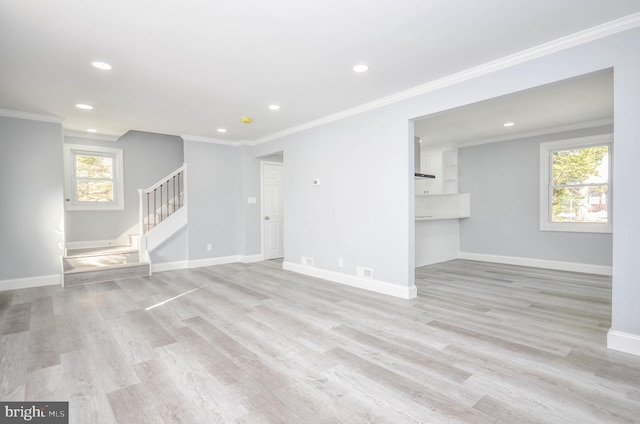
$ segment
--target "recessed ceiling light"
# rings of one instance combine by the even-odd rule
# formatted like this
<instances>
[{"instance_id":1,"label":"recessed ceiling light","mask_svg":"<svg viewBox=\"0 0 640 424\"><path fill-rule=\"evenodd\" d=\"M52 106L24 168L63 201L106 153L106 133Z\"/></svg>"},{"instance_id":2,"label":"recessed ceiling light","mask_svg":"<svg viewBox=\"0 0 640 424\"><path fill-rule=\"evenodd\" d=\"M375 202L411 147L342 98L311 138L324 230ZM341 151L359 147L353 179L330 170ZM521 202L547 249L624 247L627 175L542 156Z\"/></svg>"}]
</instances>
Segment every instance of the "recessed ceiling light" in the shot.
<instances>
[{"instance_id":1,"label":"recessed ceiling light","mask_svg":"<svg viewBox=\"0 0 640 424\"><path fill-rule=\"evenodd\" d=\"M514 122L506 122L508 123L504 123L503 126L506 127L511 127L515 125Z\"/></svg>"},{"instance_id":2,"label":"recessed ceiling light","mask_svg":"<svg viewBox=\"0 0 640 424\"><path fill-rule=\"evenodd\" d=\"M87 110L92 110L93 108L93 106L85 104L79 104L81 103L77 104L74 106L80 109Z\"/></svg>"},{"instance_id":3,"label":"recessed ceiling light","mask_svg":"<svg viewBox=\"0 0 640 424\"><path fill-rule=\"evenodd\" d=\"M226 133L227 131L227 129L223 128L219 128L218 127L217 132L222 133Z\"/></svg>"},{"instance_id":4,"label":"recessed ceiling light","mask_svg":"<svg viewBox=\"0 0 640 424\"><path fill-rule=\"evenodd\" d=\"M273 104L269 106L269 109L272 110L279 110L280 108L280 106L276 104Z\"/></svg>"},{"instance_id":5,"label":"recessed ceiling light","mask_svg":"<svg viewBox=\"0 0 640 424\"><path fill-rule=\"evenodd\" d=\"M98 69L105 70L111 70L112 68L112 66L105 62L95 61L91 63L92 66Z\"/></svg>"},{"instance_id":6,"label":"recessed ceiling light","mask_svg":"<svg viewBox=\"0 0 640 424\"><path fill-rule=\"evenodd\" d=\"M88 132L93 133L97 133L97 130L92 128L89 128L85 130Z\"/></svg>"},{"instance_id":7,"label":"recessed ceiling light","mask_svg":"<svg viewBox=\"0 0 640 424\"><path fill-rule=\"evenodd\" d=\"M362 65L357 65L353 67L353 70L356 72L360 73L368 71L369 67L366 65L360 64Z\"/></svg>"}]
</instances>

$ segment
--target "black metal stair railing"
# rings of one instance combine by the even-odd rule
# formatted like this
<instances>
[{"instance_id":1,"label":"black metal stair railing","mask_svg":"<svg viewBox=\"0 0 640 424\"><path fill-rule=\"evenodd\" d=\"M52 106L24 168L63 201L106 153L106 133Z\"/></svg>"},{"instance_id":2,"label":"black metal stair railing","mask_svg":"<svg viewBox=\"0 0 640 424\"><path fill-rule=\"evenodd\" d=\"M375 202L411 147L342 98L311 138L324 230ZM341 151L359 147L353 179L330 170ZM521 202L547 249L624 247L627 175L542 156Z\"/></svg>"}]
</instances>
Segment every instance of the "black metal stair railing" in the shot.
<instances>
[{"instance_id":1,"label":"black metal stair railing","mask_svg":"<svg viewBox=\"0 0 640 424\"><path fill-rule=\"evenodd\" d=\"M171 215L184 206L185 201L184 194L185 176L186 168L184 164L183 166L170 174L147 189L139 189L140 203L140 234L144 235Z\"/></svg>"}]
</instances>

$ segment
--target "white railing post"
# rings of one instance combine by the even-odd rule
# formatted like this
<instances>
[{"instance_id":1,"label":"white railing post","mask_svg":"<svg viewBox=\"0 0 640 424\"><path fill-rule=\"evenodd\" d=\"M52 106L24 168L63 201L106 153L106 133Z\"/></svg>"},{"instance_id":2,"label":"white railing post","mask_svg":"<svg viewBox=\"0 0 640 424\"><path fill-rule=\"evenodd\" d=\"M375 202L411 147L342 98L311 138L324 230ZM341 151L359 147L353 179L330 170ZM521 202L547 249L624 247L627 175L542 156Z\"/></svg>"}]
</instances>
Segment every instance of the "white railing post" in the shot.
<instances>
[{"instance_id":1,"label":"white railing post","mask_svg":"<svg viewBox=\"0 0 640 424\"><path fill-rule=\"evenodd\" d=\"M138 189L139 199L139 250L140 262L149 262L149 256L146 247L147 246L146 239L146 234L144 222L144 198L145 190L141 189Z\"/></svg>"}]
</instances>

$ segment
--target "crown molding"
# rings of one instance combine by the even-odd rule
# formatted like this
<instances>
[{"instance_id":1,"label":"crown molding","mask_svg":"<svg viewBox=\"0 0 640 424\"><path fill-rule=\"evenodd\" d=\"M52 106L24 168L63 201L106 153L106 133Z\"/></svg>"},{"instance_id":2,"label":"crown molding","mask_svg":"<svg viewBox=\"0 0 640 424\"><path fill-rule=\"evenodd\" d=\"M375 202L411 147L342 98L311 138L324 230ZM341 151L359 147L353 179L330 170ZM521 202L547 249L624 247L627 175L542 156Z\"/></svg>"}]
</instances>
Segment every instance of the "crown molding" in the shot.
<instances>
[{"instance_id":1,"label":"crown molding","mask_svg":"<svg viewBox=\"0 0 640 424\"><path fill-rule=\"evenodd\" d=\"M12 118L31 120L39 121L44 122L57 123L61 124L65 119L60 117L50 115L38 114L27 112L3 109L0 109L0 116Z\"/></svg>"},{"instance_id":2,"label":"crown molding","mask_svg":"<svg viewBox=\"0 0 640 424\"><path fill-rule=\"evenodd\" d=\"M69 130L63 129L63 137L70 137L88 139L92 140L107 141L115 141L119 140L122 135L104 134L85 132L73 130Z\"/></svg>"},{"instance_id":3,"label":"crown molding","mask_svg":"<svg viewBox=\"0 0 640 424\"><path fill-rule=\"evenodd\" d=\"M427 143L423 146L427 149L449 147L449 146L459 148L467 147L498 142L521 140L527 138L559 133L576 130L599 127L602 126L613 125L614 121L613 118L604 118L606 119L595 120L534 130L516 133L512 133L508 135L465 141L453 142L449 141L445 143Z\"/></svg>"},{"instance_id":4,"label":"crown molding","mask_svg":"<svg viewBox=\"0 0 640 424\"><path fill-rule=\"evenodd\" d=\"M237 147L241 146L246 143L233 141L212 138L193 135L181 135L180 137L185 141L190 141L207 143L225 145Z\"/></svg>"},{"instance_id":5,"label":"crown molding","mask_svg":"<svg viewBox=\"0 0 640 424\"><path fill-rule=\"evenodd\" d=\"M248 143L252 145L257 145L352 116L396 103L485 75L564 50L640 26L640 13L636 13L552 41L537 46L448 76L352 108L259 138Z\"/></svg>"}]
</instances>

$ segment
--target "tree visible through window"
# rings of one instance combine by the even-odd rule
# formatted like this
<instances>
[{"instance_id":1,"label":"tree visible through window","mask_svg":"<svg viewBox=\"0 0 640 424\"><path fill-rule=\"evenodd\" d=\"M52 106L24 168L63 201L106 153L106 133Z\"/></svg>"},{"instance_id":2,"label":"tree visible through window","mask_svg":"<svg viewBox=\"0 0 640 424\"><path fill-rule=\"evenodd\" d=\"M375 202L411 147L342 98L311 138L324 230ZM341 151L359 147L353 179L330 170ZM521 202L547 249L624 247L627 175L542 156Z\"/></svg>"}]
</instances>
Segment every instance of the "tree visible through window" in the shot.
<instances>
[{"instance_id":1,"label":"tree visible through window","mask_svg":"<svg viewBox=\"0 0 640 424\"><path fill-rule=\"evenodd\" d=\"M611 173L612 139L611 135L605 135L543 143L540 146L541 173L540 178L540 230L551 231L606 232L612 232L611 218Z\"/></svg>"},{"instance_id":2,"label":"tree visible through window","mask_svg":"<svg viewBox=\"0 0 640 424\"><path fill-rule=\"evenodd\" d=\"M89 146L65 144L65 174L66 210L124 210L123 157L122 149L117 149L98 146Z\"/></svg>"},{"instance_id":3,"label":"tree visible through window","mask_svg":"<svg viewBox=\"0 0 640 424\"><path fill-rule=\"evenodd\" d=\"M92 156L84 154L75 154L75 186L76 200L80 202L111 202L114 198L114 158L103 156Z\"/></svg>"},{"instance_id":4,"label":"tree visible through window","mask_svg":"<svg viewBox=\"0 0 640 424\"><path fill-rule=\"evenodd\" d=\"M554 151L552 155L552 222L608 222L607 198L608 192L608 145Z\"/></svg>"}]
</instances>

